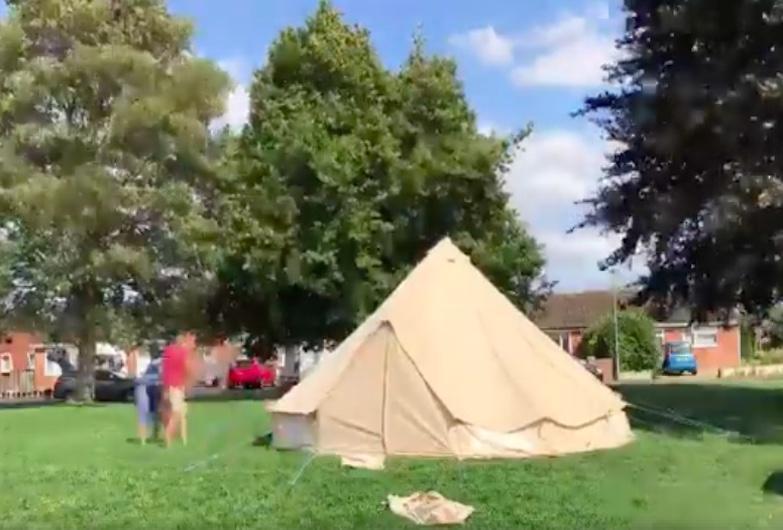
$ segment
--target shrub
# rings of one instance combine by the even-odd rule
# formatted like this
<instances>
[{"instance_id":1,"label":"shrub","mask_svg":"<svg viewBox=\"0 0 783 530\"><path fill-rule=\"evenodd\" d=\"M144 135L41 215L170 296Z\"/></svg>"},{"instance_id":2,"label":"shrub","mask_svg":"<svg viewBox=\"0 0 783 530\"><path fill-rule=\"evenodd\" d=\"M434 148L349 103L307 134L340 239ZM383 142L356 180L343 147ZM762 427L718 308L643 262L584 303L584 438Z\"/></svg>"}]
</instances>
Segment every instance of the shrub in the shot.
<instances>
[{"instance_id":1,"label":"shrub","mask_svg":"<svg viewBox=\"0 0 783 530\"><path fill-rule=\"evenodd\" d=\"M746 361L753 359L756 355L755 342L755 332L753 326L748 322L743 322L741 326L741 358Z\"/></svg>"},{"instance_id":2,"label":"shrub","mask_svg":"<svg viewBox=\"0 0 783 530\"><path fill-rule=\"evenodd\" d=\"M783 348L775 348L773 349L756 351L751 359L747 362L752 365L764 365L783 364Z\"/></svg>"},{"instance_id":3,"label":"shrub","mask_svg":"<svg viewBox=\"0 0 783 530\"><path fill-rule=\"evenodd\" d=\"M618 317L620 364L622 370L635 371L651 370L658 366L660 359L660 350L655 337L654 322L643 311L636 309L619 311ZM593 356L597 358L613 358L615 339L615 328L612 313L604 317L587 331L581 343L581 353L585 356Z\"/></svg>"}]
</instances>

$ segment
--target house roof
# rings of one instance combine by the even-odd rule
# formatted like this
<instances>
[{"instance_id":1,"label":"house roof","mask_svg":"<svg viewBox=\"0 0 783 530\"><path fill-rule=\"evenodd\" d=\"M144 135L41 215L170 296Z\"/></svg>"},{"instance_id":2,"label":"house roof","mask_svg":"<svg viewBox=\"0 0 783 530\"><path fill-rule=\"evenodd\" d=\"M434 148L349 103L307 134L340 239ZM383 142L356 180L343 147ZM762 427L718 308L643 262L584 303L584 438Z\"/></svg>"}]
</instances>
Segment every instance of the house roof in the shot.
<instances>
[{"instance_id":1,"label":"house roof","mask_svg":"<svg viewBox=\"0 0 783 530\"><path fill-rule=\"evenodd\" d=\"M555 293L548 297L541 310L532 316L535 322L541 329L575 329L586 328L590 326L613 309L613 293L609 291L586 291L577 293ZM626 306L631 293L620 292L618 296L619 306Z\"/></svg>"},{"instance_id":2,"label":"house roof","mask_svg":"<svg viewBox=\"0 0 783 530\"><path fill-rule=\"evenodd\" d=\"M581 329L588 328L613 310L613 292L608 290L597 290L572 293L554 293L546 300L541 310L531 316L536 324L543 329ZM644 308L660 324L679 324L690 323L692 319L692 312L685 306L677 306L668 311L665 318L661 318L661 312L648 305ZM624 309L630 306L636 293L630 290L618 291L618 309ZM708 322L717 322L724 319L714 313L707 317ZM736 322L736 312L732 312L730 322Z\"/></svg>"}]
</instances>

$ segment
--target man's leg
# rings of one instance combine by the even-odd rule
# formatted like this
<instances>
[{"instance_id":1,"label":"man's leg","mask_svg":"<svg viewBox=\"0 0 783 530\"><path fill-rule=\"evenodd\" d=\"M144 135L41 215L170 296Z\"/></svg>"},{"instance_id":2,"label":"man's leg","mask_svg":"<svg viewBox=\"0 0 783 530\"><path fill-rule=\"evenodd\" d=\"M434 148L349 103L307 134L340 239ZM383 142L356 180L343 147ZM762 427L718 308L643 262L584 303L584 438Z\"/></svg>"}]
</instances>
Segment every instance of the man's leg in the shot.
<instances>
[{"instance_id":1,"label":"man's leg","mask_svg":"<svg viewBox=\"0 0 783 530\"><path fill-rule=\"evenodd\" d=\"M180 421L180 417L179 412L172 410L169 414L168 421L166 425L164 430L165 442L166 447L170 446L174 438L179 427Z\"/></svg>"},{"instance_id":2,"label":"man's leg","mask_svg":"<svg viewBox=\"0 0 783 530\"><path fill-rule=\"evenodd\" d=\"M176 416L175 409L174 397L170 388L166 388L163 393L163 415L162 413L163 426L164 442L166 447L170 446L173 437L174 427L176 422L175 417Z\"/></svg>"},{"instance_id":3,"label":"man's leg","mask_svg":"<svg viewBox=\"0 0 783 530\"><path fill-rule=\"evenodd\" d=\"M184 408L180 416L180 432L183 445L187 445L187 412Z\"/></svg>"},{"instance_id":4,"label":"man's leg","mask_svg":"<svg viewBox=\"0 0 783 530\"><path fill-rule=\"evenodd\" d=\"M179 430L183 445L187 445L187 406L185 389L179 389Z\"/></svg>"},{"instance_id":5,"label":"man's leg","mask_svg":"<svg viewBox=\"0 0 783 530\"><path fill-rule=\"evenodd\" d=\"M184 393L182 389L178 388L169 388L170 419L166 430L167 436L166 443L168 447L178 433L182 434L184 411Z\"/></svg>"}]
</instances>

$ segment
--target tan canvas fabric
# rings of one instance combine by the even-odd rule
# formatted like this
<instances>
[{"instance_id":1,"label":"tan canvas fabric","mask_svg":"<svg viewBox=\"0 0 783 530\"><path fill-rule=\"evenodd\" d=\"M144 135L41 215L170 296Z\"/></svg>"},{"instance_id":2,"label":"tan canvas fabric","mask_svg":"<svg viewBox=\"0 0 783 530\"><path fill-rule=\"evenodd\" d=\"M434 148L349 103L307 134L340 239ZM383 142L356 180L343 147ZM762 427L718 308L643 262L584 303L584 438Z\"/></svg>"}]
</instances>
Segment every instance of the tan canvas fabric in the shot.
<instances>
[{"instance_id":1,"label":"tan canvas fabric","mask_svg":"<svg viewBox=\"0 0 783 530\"><path fill-rule=\"evenodd\" d=\"M626 415L620 412L578 428L564 427L546 420L511 433L503 433L465 424L455 424L449 431L450 444L456 456L463 458L521 458L559 455L613 448L631 441L632 436Z\"/></svg>"},{"instance_id":2,"label":"tan canvas fabric","mask_svg":"<svg viewBox=\"0 0 783 530\"><path fill-rule=\"evenodd\" d=\"M388 325L382 325L361 344L340 378L321 403L318 410L318 446L320 451L342 454L355 452L362 453L384 453L382 433L386 348L390 332Z\"/></svg>"},{"instance_id":3,"label":"tan canvas fabric","mask_svg":"<svg viewBox=\"0 0 783 530\"><path fill-rule=\"evenodd\" d=\"M394 335L390 334L387 350L387 365L384 428L386 451L391 454L429 455L434 456L453 454L448 437L451 419L449 414L432 393L405 351L401 347Z\"/></svg>"},{"instance_id":4,"label":"tan canvas fabric","mask_svg":"<svg viewBox=\"0 0 783 530\"><path fill-rule=\"evenodd\" d=\"M516 456L553 454L621 445L631 439L622 400L565 353L510 302L469 261L447 238L436 246L384 302L361 326L318 366L315 371L270 408L277 414L313 414L319 424L317 446L320 451L344 453L351 447L358 453L384 450L387 454L482 456L511 453ZM622 418L619 428L606 428L607 418ZM367 406L356 407L356 396L367 394ZM377 405L379 387L383 406ZM373 420L371 409L379 416Z\"/></svg>"}]
</instances>

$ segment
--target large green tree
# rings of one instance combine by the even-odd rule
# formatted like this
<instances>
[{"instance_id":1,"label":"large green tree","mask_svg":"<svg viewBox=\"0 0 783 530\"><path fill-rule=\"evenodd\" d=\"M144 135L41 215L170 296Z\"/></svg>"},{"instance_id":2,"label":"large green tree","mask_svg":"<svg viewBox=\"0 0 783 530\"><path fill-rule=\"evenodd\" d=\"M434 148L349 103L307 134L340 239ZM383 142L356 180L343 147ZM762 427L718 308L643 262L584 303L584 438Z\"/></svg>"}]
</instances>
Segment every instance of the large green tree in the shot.
<instances>
[{"instance_id":1,"label":"large green tree","mask_svg":"<svg viewBox=\"0 0 783 530\"><path fill-rule=\"evenodd\" d=\"M210 265L216 228L208 213L214 202L215 174L208 156L209 123L221 114L229 83L226 75L208 61L195 58L190 48L192 28L186 21L170 16L162 0L29 0L9 2L11 12L0 24L0 222L3 228L2 249L9 271L5 276L7 318L30 319L76 341L79 347L79 396L91 400L95 342L131 328L113 329L120 319L169 310L185 285L201 278Z\"/></svg>"},{"instance_id":2,"label":"large green tree","mask_svg":"<svg viewBox=\"0 0 783 530\"><path fill-rule=\"evenodd\" d=\"M452 60L426 55L421 38L416 38L411 54L398 73L383 67L364 28L347 25L329 4L324 1L302 27L285 29L271 46L265 67L256 72L251 89L251 113L249 123L235 146L226 209L228 254L220 272L222 289L214 304L215 316L228 327L243 328L269 344L340 338L374 308L435 242L449 234L513 300L521 305L535 301L543 261L539 249L510 208L502 179L511 152L522 135L507 141L478 134L475 116L468 106Z\"/></svg>"},{"instance_id":3,"label":"large green tree","mask_svg":"<svg viewBox=\"0 0 783 530\"><path fill-rule=\"evenodd\" d=\"M610 138L621 146L611 159L607 177L594 199L586 223L623 234L622 246L607 260L607 267L627 260L636 252L645 252L651 273L643 279L647 293L671 304L677 299L687 300L701 312L743 305L750 311L763 310L780 298L783 291L783 139L783 45L783 3L779 0L625 0L626 30L619 42L621 60L609 67L609 78L616 88L588 99L584 111L595 117Z\"/></svg>"}]
</instances>

